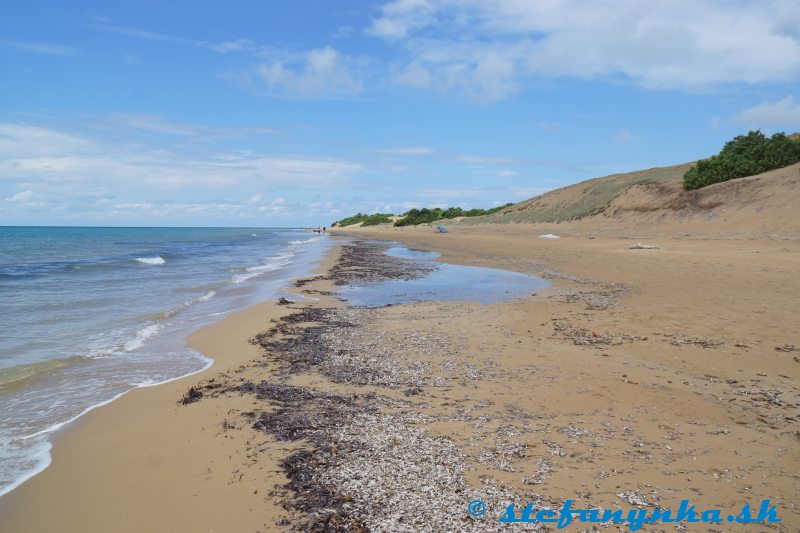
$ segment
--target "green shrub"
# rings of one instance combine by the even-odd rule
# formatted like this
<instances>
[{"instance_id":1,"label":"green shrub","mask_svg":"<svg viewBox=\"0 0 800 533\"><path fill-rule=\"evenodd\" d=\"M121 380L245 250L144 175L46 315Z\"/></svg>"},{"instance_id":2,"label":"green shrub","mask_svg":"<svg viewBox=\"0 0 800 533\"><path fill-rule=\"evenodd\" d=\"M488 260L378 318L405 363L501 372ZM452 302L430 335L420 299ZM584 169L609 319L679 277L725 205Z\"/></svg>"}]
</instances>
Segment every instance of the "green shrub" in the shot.
<instances>
[{"instance_id":1,"label":"green shrub","mask_svg":"<svg viewBox=\"0 0 800 533\"><path fill-rule=\"evenodd\" d=\"M332 224L332 228L338 226L343 227L359 223L362 223L362 226L368 226L391 222L391 217L395 216L391 214L384 214L378 213L370 215L359 213L358 214L345 218Z\"/></svg>"},{"instance_id":2,"label":"green shrub","mask_svg":"<svg viewBox=\"0 0 800 533\"><path fill-rule=\"evenodd\" d=\"M436 208L430 209L426 208L418 209L412 209L403 214L402 218L395 222L395 226L402 226L423 224L445 219L450 219L458 217L469 217L486 215L495 213L513 204L508 203L501 206L489 209L472 209L465 211L458 207L451 207L447 209Z\"/></svg>"},{"instance_id":3,"label":"green shrub","mask_svg":"<svg viewBox=\"0 0 800 533\"><path fill-rule=\"evenodd\" d=\"M501 206L489 209L471 209L466 211L459 207L451 207L446 209L436 208L432 208L412 209L403 214L401 218L393 224L396 226L414 225L459 217L469 217L485 215L495 213L513 204L508 203ZM354 215L333 223L331 227L345 227L351 225L360 223L364 226L371 226L391 222L394 215L377 213L371 215L360 213Z\"/></svg>"},{"instance_id":4,"label":"green shrub","mask_svg":"<svg viewBox=\"0 0 800 533\"><path fill-rule=\"evenodd\" d=\"M700 161L686 172L683 180L684 188L688 190L701 188L711 184L754 175L793 164L800 161L800 140L792 140L783 133L776 133L770 139L759 131L751 131L746 135L740 135L725 144L720 153L707 159Z\"/></svg>"},{"instance_id":5,"label":"green shrub","mask_svg":"<svg viewBox=\"0 0 800 533\"><path fill-rule=\"evenodd\" d=\"M386 214L382 214L378 213L369 216L363 221L362 226L371 226L380 224L385 223L389 223L392 221L390 217L394 215Z\"/></svg>"},{"instance_id":6,"label":"green shrub","mask_svg":"<svg viewBox=\"0 0 800 533\"><path fill-rule=\"evenodd\" d=\"M341 220L333 223L332 226L337 226L343 227L359 223L364 221L369 216L365 214L359 213L358 214L348 217Z\"/></svg>"}]
</instances>

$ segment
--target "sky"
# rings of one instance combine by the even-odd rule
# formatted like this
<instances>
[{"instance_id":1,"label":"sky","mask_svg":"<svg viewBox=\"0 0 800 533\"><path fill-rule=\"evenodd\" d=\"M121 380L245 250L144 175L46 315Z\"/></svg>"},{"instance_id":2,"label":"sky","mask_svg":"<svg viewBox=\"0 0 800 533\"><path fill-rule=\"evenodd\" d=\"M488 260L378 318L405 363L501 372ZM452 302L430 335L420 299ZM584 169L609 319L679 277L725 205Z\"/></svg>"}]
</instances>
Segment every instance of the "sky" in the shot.
<instances>
[{"instance_id":1,"label":"sky","mask_svg":"<svg viewBox=\"0 0 800 533\"><path fill-rule=\"evenodd\" d=\"M521 200L592 177L696 160L717 152L731 137L757 128L767 133L800 131L800 3L795 0L574 0L208 1L130 2L5 0L0 25L0 225L203 226L319 226L357 212L400 213L414 207L488 207Z\"/></svg>"}]
</instances>

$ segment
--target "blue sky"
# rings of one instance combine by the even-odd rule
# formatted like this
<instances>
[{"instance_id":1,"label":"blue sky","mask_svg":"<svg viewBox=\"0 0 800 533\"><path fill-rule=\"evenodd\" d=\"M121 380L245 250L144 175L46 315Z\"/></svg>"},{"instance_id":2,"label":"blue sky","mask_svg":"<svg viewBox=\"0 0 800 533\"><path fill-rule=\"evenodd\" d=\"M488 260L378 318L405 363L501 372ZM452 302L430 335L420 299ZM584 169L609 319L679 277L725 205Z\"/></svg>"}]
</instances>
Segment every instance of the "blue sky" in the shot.
<instances>
[{"instance_id":1,"label":"blue sky","mask_svg":"<svg viewBox=\"0 0 800 533\"><path fill-rule=\"evenodd\" d=\"M325 225L352 212L399 212L423 206L489 207L597 176L694 160L718 151L727 138L757 127L766 132L800 131L800 4L795 0L717 1L545 0L402 0L370 2L316 0L199 2L85 2L6 1L0 29L0 224L259 226Z\"/></svg>"}]
</instances>

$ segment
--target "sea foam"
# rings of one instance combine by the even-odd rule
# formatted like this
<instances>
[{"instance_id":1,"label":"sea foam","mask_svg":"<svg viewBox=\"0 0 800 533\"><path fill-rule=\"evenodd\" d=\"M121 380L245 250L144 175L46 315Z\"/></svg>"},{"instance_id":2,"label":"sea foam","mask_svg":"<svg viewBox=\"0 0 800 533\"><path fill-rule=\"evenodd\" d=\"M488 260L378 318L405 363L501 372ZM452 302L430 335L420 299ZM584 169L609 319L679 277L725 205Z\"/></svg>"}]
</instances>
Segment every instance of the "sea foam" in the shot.
<instances>
[{"instance_id":1,"label":"sea foam","mask_svg":"<svg viewBox=\"0 0 800 533\"><path fill-rule=\"evenodd\" d=\"M146 340L154 336L161 328L161 324L156 323L145 326L137 331L135 338L125 344L124 349L129 352L142 347Z\"/></svg>"},{"instance_id":2,"label":"sea foam","mask_svg":"<svg viewBox=\"0 0 800 533\"><path fill-rule=\"evenodd\" d=\"M288 264L290 260L294 255L293 253L285 253L271 257L263 264L245 268L243 273L234 275L231 280L232 283L238 284L265 273L276 270Z\"/></svg>"},{"instance_id":3,"label":"sea foam","mask_svg":"<svg viewBox=\"0 0 800 533\"><path fill-rule=\"evenodd\" d=\"M160 256L150 257L135 258L134 260L141 263L149 265L162 265L167 262Z\"/></svg>"}]
</instances>

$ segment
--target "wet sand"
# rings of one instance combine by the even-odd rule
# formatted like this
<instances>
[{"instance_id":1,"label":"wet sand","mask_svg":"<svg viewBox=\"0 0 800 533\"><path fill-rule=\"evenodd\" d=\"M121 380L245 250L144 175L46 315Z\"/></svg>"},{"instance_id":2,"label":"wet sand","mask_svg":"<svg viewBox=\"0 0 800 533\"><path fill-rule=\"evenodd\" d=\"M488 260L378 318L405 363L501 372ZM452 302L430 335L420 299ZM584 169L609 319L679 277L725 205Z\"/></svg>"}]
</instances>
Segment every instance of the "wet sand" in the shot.
<instances>
[{"instance_id":1,"label":"wet sand","mask_svg":"<svg viewBox=\"0 0 800 533\"><path fill-rule=\"evenodd\" d=\"M529 226L459 228L440 236L425 228L360 230L356 234L396 240L443 253L443 260L512 270L546 277L553 285L537 294L503 303L427 302L372 309L350 309L331 295L337 280L399 275L393 263L375 264L368 254L341 262L334 252L316 278L296 289L320 301L282 306L267 302L196 333L190 343L218 361L209 371L158 387L138 390L85 416L56 439L53 466L0 501L0 528L4 531L281 531L295 527L331 531L506 530L496 519L508 503L560 506L564 499L577 500L574 508L676 508L681 499L726 513L771 498L783 520L778 530L798 531L800 518L795 502L800 454L798 435L798 319L800 247L796 241L644 238L658 250L631 250L634 241L605 234L590 240L584 234L544 240ZM489 512L481 520L466 517L466 504L473 498L485 499ZM187 406L177 403L193 385L203 396Z\"/></svg>"}]
</instances>

